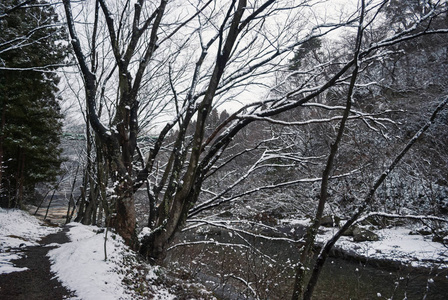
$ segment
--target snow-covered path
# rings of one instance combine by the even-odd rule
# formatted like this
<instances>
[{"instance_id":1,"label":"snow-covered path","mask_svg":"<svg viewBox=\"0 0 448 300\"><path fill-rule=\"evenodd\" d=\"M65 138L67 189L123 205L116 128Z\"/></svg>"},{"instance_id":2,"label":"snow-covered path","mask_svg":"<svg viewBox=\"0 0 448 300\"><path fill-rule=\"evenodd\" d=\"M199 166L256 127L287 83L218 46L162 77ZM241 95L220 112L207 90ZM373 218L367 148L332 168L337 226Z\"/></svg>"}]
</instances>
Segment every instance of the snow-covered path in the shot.
<instances>
[{"instance_id":1,"label":"snow-covered path","mask_svg":"<svg viewBox=\"0 0 448 300\"><path fill-rule=\"evenodd\" d=\"M10 261L15 259L19 259L23 254L21 250L27 247L39 245L39 240L45 236L60 231L60 228L54 227L42 226L42 223L24 211L16 209L6 209L0 208L0 274L15 272L25 270L25 269L15 267Z\"/></svg>"},{"instance_id":2,"label":"snow-covered path","mask_svg":"<svg viewBox=\"0 0 448 300\"><path fill-rule=\"evenodd\" d=\"M0 268L0 286L0 299L9 299L13 300L22 299L26 300L33 299L66 299L75 295L69 291L56 279L51 271L51 264L47 254L52 248L56 248L58 244L61 244L70 241L66 235L66 229L48 235L41 239L38 245L30 245L26 246L22 245L19 249L10 248L2 244L2 251L6 250L8 252L1 252L4 259L8 253L14 253L15 259L11 261L2 260ZM20 239L19 236L10 235L6 238L11 238Z\"/></svg>"},{"instance_id":3,"label":"snow-covered path","mask_svg":"<svg viewBox=\"0 0 448 300\"><path fill-rule=\"evenodd\" d=\"M158 267L152 267L137 261L136 255L126 247L120 237L111 233L107 234L104 230L94 226L87 226L77 223L72 223L62 228L48 227L26 212L14 209L0 209L0 299L22 299L27 300L38 299L107 300L132 300L154 298L162 300L176 299L165 286L153 283L159 272Z\"/></svg>"}]
</instances>

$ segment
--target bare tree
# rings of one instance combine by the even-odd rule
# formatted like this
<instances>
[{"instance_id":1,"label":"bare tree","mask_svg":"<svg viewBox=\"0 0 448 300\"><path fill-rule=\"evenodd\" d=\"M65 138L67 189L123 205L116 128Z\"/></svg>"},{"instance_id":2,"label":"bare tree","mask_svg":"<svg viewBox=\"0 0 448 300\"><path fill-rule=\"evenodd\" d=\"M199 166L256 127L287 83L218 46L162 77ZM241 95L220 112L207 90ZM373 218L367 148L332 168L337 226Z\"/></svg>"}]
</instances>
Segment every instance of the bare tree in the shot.
<instances>
[{"instance_id":1,"label":"bare tree","mask_svg":"<svg viewBox=\"0 0 448 300\"><path fill-rule=\"evenodd\" d=\"M98 46L88 50L79 34L71 1L63 0L72 44L84 80L89 122L101 146L97 149L105 156L115 192L110 199L116 202L115 212L109 225L115 227L130 245L137 247L135 232L136 220L134 194L146 183L151 207L158 208L149 216L148 225L151 230L142 241L141 253L151 259L163 259L168 244L188 217L261 190L296 184L300 182L322 181L322 200L325 205L326 183L331 176L331 154L327 164L328 169L321 178L307 178L265 186L229 196L228 191L245 179L236 179L235 184L220 190L208 199L201 199L204 182L218 169L222 168L238 154L226 156L232 142L248 125L260 121L281 124L275 116L305 105L320 105L330 111L341 110L341 106L327 106L311 101L323 98L332 86L340 88L351 81L344 115L335 119L305 120L303 124L358 118L364 120L370 117L349 107L357 76L371 61L386 56L386 47L427 34L446 33L444 29L423 28L418 26L443 13L444 5L436 5L406 30L390 34L370 44L363 43L361 34L350 57L326 61L310 69L299 69L295 74L308 74L308 79L298 86L274 93L267 98L247 101L225 120L211 130L205 129L215 107L235 97L246 100L244 91L254 86L268 86L268 75L285 68L288 56L296 48L342 27L350 28L354 23L361 32L375 20L386 2L370 3L357 13L335 23L319 22L311 26L306 11L318 4L310 1L283 3L269 1L248 3L244 0L223 2L213 1L198 1L194 4L174 1L161 1L158 5L140 0L132 7L130 1L113 5L101 0L97 1L92 24L99 24L88 35L92 41L101 36L101 45L110 51L97 52ZM149 150L137 161L139 135L154 135ZM151 126L148 122L150 118L163 124L148 134L140 125ZM171 113L170 120L154 117L154 111ZM108 57L101 66L94 62L102 55ZM92 65L104 67L109 72L100 72ZM247 174L258 171L256 164ZM265 155L259 162L268 162ZM74 6L77 12L84 6ZM319 213L314 224L319 224Z\"/></svg>"},{"instance_id":2,"label":"bare tree","mask_svg":"<svg viewBox=\"0 0 448 300\"><path fill-rule=\"evenodd\" d=\"M67 21L72 43L84 80L89 121L105 152L116 192L116 214L111 223L130 245L135 245L135 212L133 196L153 171L155 163L168 132L176 126L179 130L161 180L151 187L151 201L158 204L157 216L153 221L154 230L142 249L148 256L158 257L179 226L185 221L188 211L196 202L204 176L220 155L234 135L253 120L242 121L232 132L216 140L211 147L204 146L204 131L207 118L216 102L225 94L250 82L257 75L262 76L274 68L270 64L286 56L293 48L315 35L321 35L343 25L339 24L332 26L325 24L320 32L314 27L302 38L293 38L289 28L283 28L277 36L272 35L265 23L269 19L285 9L293 11L301 6L280 7L271 0L249 7L245 1L234 1L221 5L210 1L187 7L188 16L174 3L163 1L155 8L144 1L138 1L133 9L128 2L111 9L105 1L97 1L100 13L94 13L94 24L106 24L109 46L113 54L111 72L115 72L111 80L117 80L116 101L110 102L112 109L106 124L101 120L99 108L100 80L87 60L95 61L85 54L77 30L70 1L64 1ZM161 129L157 139L147 156L144 169L134 170L132 164L137 145L137 137L139 132L138 117L141 112L139 99L142 87L157 83L157 76L161 77L164 73L170 84L170 106L176 113L175 118ZM193 45L194 40L201 53L190 68L191 59L189 46ZM174 53L176 60L186 60L187 67L176 67L170 59ZM195 125L193 139L189 139L185 131L194 119ZM179 29L187 29L189 39L179 37ZM186 71L192 71L188 84ZM96 33L93 29L91 41L95 40ZM286 46L281 43L288 39L292 40ZM194 30L189 29L194 23L198 24ZM104 17L103 23L97 21L100 17ZM162 22L163 16L168 23ZM132 12L133 18L128 20Z\"/></svg>"}]
</instances>

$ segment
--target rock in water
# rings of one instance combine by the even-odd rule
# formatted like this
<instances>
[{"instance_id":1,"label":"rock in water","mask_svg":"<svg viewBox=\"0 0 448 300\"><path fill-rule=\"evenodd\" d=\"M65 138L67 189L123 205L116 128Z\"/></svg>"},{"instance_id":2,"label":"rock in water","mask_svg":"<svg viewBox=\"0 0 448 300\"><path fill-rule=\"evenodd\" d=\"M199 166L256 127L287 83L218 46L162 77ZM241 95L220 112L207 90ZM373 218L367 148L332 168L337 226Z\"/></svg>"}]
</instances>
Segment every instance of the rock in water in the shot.
<instances>
[{"instance_id":1,"label":"rock in water","mask_svg":"<svg viewBox=\"0 0 448 300\"><path fill-rule=\"evenodd\" d=\"M377 241L379 240L379 236L373 232L369 230L362 228L355 228L353 231L353 239L355 242L372 241Z\"/></svg>"}]
</instances>

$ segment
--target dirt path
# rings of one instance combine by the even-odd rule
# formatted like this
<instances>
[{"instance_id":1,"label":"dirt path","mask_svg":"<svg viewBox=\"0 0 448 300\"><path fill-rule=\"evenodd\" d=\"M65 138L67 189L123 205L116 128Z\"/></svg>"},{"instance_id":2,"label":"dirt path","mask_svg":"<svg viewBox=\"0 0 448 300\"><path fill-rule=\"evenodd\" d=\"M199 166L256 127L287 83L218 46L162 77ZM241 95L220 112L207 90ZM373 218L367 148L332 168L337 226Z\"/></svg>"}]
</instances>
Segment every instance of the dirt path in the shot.
<instances>
[{"instance_id":1,"label":"dirt path","mask_svg":"<svg viewBox=\"0 0 448 300\"><path fill-rule=\"evenodd\" d=\"M61 244L70 241L66 235L68 228L65 229L57 233L48 235L41 240L39 246L25 247L23 251L25 255L20 259L11 261L16 267L28 267L27 271L9 273L0 275L0 299L5 300L30 300L35 299L44 300L56 300L69 298L75 295L62 286L58 280L53 278L54 274L50 270L50 263L49 259L46 255L48 251L56 247L45 247L53 243Z\"/></svg>"}]
</instances>

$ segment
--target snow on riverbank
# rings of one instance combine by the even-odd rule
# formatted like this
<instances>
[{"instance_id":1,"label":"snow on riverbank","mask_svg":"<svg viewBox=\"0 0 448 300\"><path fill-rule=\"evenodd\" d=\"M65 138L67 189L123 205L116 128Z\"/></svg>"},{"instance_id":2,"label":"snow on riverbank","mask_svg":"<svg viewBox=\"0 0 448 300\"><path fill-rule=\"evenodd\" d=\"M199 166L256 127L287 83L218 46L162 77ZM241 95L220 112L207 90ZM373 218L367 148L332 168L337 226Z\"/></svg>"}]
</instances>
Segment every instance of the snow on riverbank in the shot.
<instances>
[{"instance_id":1,"label":"snow on riverbank","mask_svg":"<svg viewBox=\"0 0 448 300\"><path fill-rule=\"evenodd\" d=\"M105 231L95 226L87 226L76 223L70 223L68 235L71 242L61 245L49 252L48 256L53 263L52 270L65 287L73 291L77 295L77 299L89 300L114 299L144 299L152 297L159 299L176 299L175 295L162 285L156 283L159 274L165 272L161 269L152 267L138 260L135 254L126 247L119 236L108 232L106 242L106 251L107 257L105 261ZM411 228L396 227L374 231L379 237L379 241L369 242L354 242L352 237L342 237L335 246L342 251L366 257L368 259L377 259L395 261L416 267L429 267L448 268L448 246L431 241L431 236L409 235ZM39 244L37 240L46 235L57 232L59 228L48 227L26 212L18 210L6 210L0 208L0 274L24 270L13 266L10 260L20 257L22 248ZM324 228L323 233L318 236L319 243L326 241L338 229L334 228ZM309 220L295 221L286 222L291 226L309 225Z\"/></svg>"},{"instance_id":2,"label":"snow on riverbank","mask_svg":"<svg viewBox=\"0 0 448 300\"><path fill-rule=\"evenodd\" d=\"M442 244L431 240L431 236L409 235L410 229L398 227L396 228L382 229L373 231L379 236L379 241L361 242L353 242L351 237L342 236L336 245L339 248L345 251L349 251L370 259L385 260L399 262L404 265L409 265L413 267L429 267L436 266L442 269L448 268L448 247ZM325 235L321 236L320 240L325 241L331 237L333 230L327 230Z\"/></svg>"},{"instance_id":3,"label":"snow on riverbank","mask_svg":"<svg viewBox=\"0 0 448 300\"><path fill-rule=\"evenodd\" d=\"M16 209L6 209L0 208L0 274L2 274L26 270L26 268L16 268L10 261L15 259L19 259L23 255L20 251L21 248L28 246L34 246L39 244L38 241L42 237L60 230L59 228L41 226L42 222L31 216L27 212Z\"/></svg>"},{"instance_id":4,"label":"snow on riverbank","mask_svg":"<svg viewBox=\"0 0 448 300\"><path fill-rule=\"evenodd\" d=\"M384 229L373 230L379 237L379 241L354 242L353 237L347 236L342 236L335 245L335 248L347 254L361 256L370 259L399 262L403 265L408 265L414 267L430 268L435 266L441 269L448 269L448 246L441 243L432 241L432 236L410 235L411 228L401 227L393 227ZM321 227L322 232L317 236L317 242L322 244L331 238L338 228L329 228ZM286 222L291 225L297 225L308 226L310 221L309 220L297 220Z\"/></svg>"}]
</instances>

